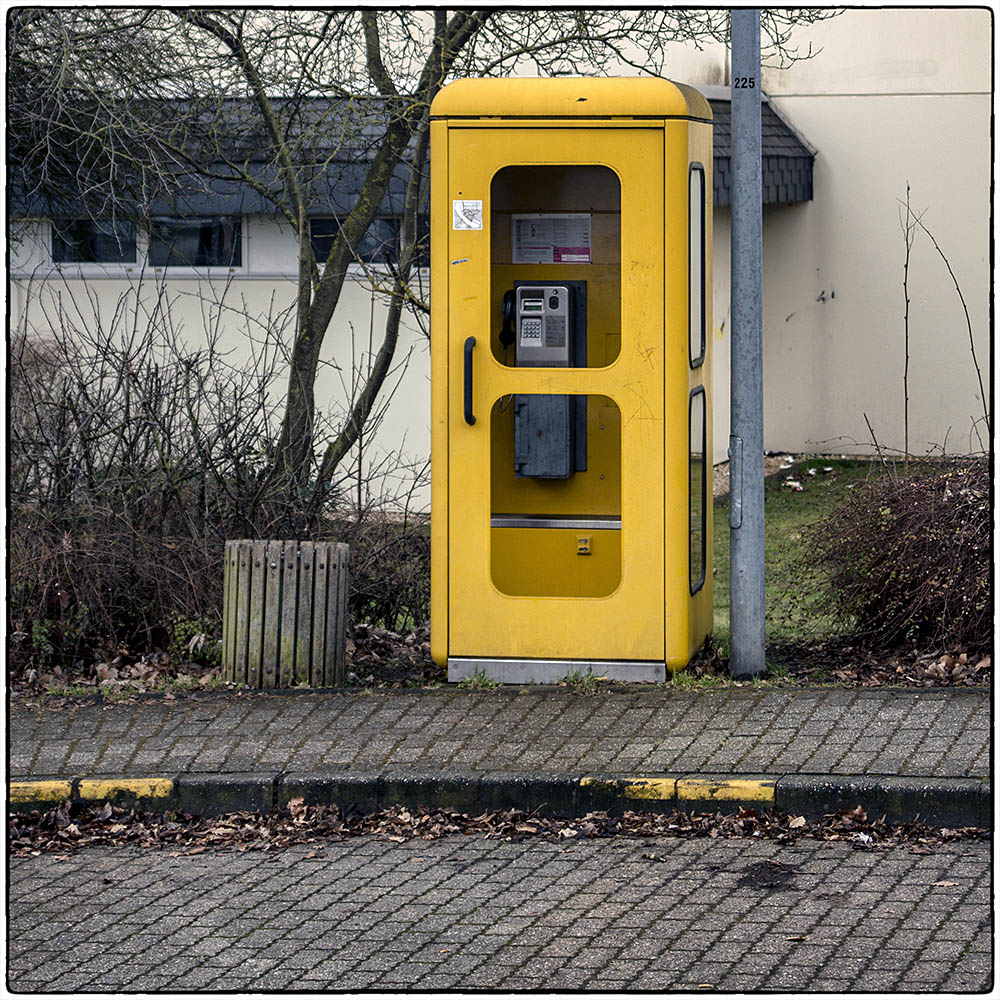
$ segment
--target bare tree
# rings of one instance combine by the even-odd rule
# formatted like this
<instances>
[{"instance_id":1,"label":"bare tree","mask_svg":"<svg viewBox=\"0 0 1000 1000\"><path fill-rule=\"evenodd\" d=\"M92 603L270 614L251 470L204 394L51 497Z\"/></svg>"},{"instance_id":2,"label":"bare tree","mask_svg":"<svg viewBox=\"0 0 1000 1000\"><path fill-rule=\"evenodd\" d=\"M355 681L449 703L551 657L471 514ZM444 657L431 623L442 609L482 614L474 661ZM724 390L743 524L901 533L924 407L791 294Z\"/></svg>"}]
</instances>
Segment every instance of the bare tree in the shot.
<instances>
[{"instance_id":1,"label":"bare tree","mask_svg":"<svg viewBox=\"0 0 1000 1000\"><path fill-rule=\"evenodd\" d=\"M298 233L298 281L289 378L280 434L261 488L322 495L363 429L394 361L402 312L427 313L423 296L414 286L428 154L430 103L449 78L509 75L513 72L552 76L635 71L662 76L673 42L700 46L728 40L729 18L726 10L340 9L166 8L37 8L9 14L8 151L24 201L35 206L71 202L97 217L136 212L158 197L181 196L185 183L238 182L280 213ZM393 184L403 184L400 244L387 289L392 295L382 339L367 378L338 429L317 441L315 383L325 336L335 316L349 265ZM307 225L310 214L328 184L333 162L352 164L359 192L342 215L326 259L317 261ZM761 12L765 57L776 66L813 54L794 49L793 26L833 16L829 11L783 9Z\"/></svg>"}]
</instances>

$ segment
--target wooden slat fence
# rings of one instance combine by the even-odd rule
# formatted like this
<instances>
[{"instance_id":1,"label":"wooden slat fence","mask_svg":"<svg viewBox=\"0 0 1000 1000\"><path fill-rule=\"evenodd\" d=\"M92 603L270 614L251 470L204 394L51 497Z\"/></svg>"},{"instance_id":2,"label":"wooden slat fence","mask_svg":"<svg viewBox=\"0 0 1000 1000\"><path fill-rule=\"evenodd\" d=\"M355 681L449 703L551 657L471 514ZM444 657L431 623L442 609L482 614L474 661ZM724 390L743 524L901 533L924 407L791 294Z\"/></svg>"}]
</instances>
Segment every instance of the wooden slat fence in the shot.
<instances>
[{"instance_id":1,"label":"wooden slat fence","mask_svg":"<svg viewBox=\"0 0 1000 1000\"><path fill-rule=\"evenodd\" d=\"M320 687L339 686L344 683L349 547L345 543L247 540L232 540L225 543L223 611L223 673L226 680L261 688L301 686Z\"/></svg>"}]
</instances>

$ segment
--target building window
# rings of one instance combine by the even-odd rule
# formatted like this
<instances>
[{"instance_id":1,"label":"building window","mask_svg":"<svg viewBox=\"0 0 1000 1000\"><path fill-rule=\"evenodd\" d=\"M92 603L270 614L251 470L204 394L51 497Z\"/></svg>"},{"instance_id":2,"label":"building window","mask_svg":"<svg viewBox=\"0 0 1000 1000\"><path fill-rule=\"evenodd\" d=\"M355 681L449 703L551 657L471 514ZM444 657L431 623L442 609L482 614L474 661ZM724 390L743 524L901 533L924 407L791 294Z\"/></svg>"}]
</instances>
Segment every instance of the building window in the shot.
<instances>
[{"instance_id":1,"label":"building window","mask_svg":"<svg viewBox=\"0 0 1000 1000\"><path fill-rule=\"evenodd\" d=\"M689 514L690 536L690 590L693 595L704 585L706 567L706 516L707 472L705 459L706 451L706 399L704 387L697 387L690 395L689 437L690 454L689 463L690 501Z\"/></svg>"},{"instance_id":2,"label":"building window","mask_svg":"<svg viewBox=\"0 0 1000 1000\"><path fill-rule=\"evenodd\" d=\"M379 217L374 220L354 251L355 261L367 264L379 264L394 263L398 261L400 245L401 219L397 217ZM310 222L310 237L314 255L318 264L323 264L329 256L335 238L340 231L341 221L335 218L312 218ZM421 215L418 219L416 265L422 267L429 266L429 217Z\"/></svg>"},{"instance_id":3,"label":"building window","mask_svg":"<svg viewBox=\"0 0 1000 1000\"><path fill-rule=\"evenodd\" d=\"M101 220L77 219L73 220L56 220L52 222L52 261L57 264L68 263L81 264L136 263L136 237L134 225L130 222Z\"/></svg>"},{"instance_id":4,"label":"building window","mask_svg":"<svg viewBox=\"0 0 1000 1000\"><path fill-rule=\"evenodd\" d=\"M689 335L690 366L694 368L703 363L705 355L706 298L705 281L705 173L701 164L692 164L689 173Z\"/></svg>"},{"instance_id":5,"label":"building window","mask_svg":"<svg viewBox=\"0 0 1000 1000\"><path fill-rule=\"evenodd\" d=\"M353 248L355 259L362 263L388 263L397 261L399 235L398 220L394 218L376 218L362 237L357 246ZM327 260L336 237L340 231L341 221L335 218L315 218L310 220L310 235L313 252L318 263L323 263Z\"/></svg>"},{"instance_id":6,"label":"building window","mask_svg":"<svg viewBox=\"0 0 1000 1000\"><path fill-rule=\"evenodd\" d=\"M148 256L149 264L155 267L213 267L234 268L242 266L241 220L237 217L212 217L208 218L155 218L151 220L149 252Z\"/></svg>"}]
</instances>

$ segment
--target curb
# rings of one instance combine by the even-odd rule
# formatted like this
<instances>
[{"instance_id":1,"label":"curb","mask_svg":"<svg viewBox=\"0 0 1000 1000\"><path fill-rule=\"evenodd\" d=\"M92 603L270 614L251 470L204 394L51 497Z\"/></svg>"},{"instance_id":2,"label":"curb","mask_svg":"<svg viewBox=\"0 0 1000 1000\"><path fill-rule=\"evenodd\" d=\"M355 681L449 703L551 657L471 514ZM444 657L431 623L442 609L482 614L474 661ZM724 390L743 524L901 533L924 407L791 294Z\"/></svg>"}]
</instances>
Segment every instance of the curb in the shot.
<instances>
[{"instance_id":1,"label":"curb","mask_svg":"<svg viewBox=\"0 0 1000 1000\"><path fill-rule=\"evenodd\" d=\"M235 811L268 812L286 807L290 800L301 796L307 804L336 804L370 811L392 805L450 808L475 814L491 810L522 809L550 815L575 816L598 810L733 812L739 807L773 810L813 818L861 805L871 818L897 823L918 819L933 825L992 827L991 783L988 779L880 776L675 774L657 775L511 774L503 772L375 772L333 770L304 772L200 774L130 778L103 776L13 781L8 784L8 809L15 812L50 807L67 799L100 801L157 811L178 811L206 815Z\"/></svg>"}]
</instances>

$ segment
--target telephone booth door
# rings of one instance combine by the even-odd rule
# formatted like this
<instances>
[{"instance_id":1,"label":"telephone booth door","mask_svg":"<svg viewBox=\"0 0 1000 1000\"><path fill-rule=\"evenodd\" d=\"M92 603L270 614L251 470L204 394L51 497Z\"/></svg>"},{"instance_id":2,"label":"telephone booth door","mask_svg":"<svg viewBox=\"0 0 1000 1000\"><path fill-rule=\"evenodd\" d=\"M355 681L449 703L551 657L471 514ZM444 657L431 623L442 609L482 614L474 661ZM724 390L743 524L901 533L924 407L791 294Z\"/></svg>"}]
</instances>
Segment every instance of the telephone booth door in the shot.
<instances>
[{"instance_id":1,"label":"telephone booth door","mask_svg":"<svg viewBox=\"0 0 1000 1000\"><path fill-rule=\"evenodd\" d=\"M616 661L664 662L664 508L664 131L623 122L598 128L577 124L492 128L488 122L472 122L447 130L447 191L436 189L438 210L447 198L447 464L436 460L434 476L447 475L448 657ZM548 352L528 350L544 332L556 346Z\"/></svg>"}]
</instances>

